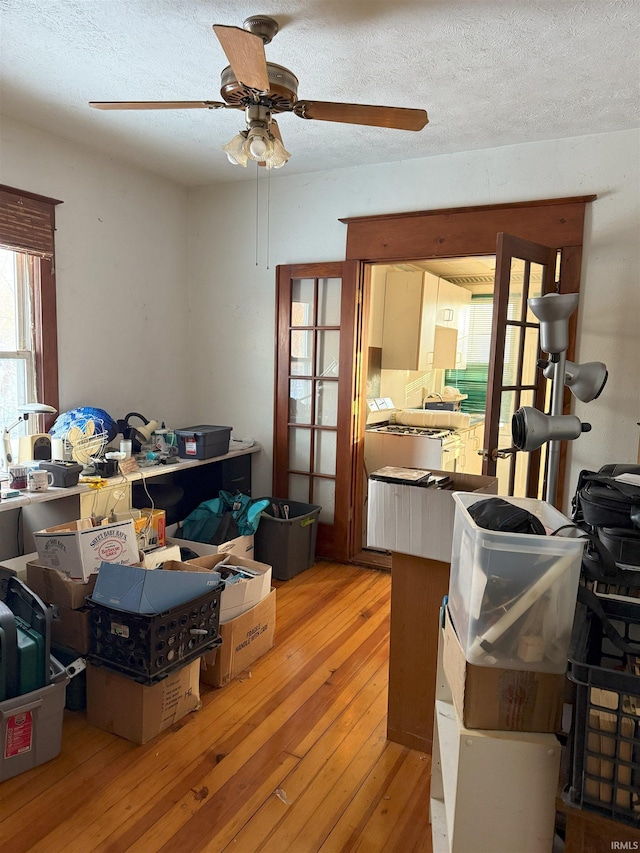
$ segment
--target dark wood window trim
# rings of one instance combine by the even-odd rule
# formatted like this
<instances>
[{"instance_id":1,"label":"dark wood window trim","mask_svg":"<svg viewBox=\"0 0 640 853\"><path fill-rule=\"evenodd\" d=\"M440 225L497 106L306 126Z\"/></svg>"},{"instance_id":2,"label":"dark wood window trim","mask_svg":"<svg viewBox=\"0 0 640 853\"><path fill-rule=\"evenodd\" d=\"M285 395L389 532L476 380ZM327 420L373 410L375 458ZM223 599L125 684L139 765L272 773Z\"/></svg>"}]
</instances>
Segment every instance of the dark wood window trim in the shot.
<instances>
[{"instance_id":1,"label":"dark wood window trim","mask_svg":"<svg viewBox=\"0 0 640 853\"><path fill-rule=\"evenodd\" d=\"M55 208L61 201L0 184L0 245L18 251L24 252L38 259L39 273L33 276L34 289L35 361L38 399L59 409L57 325L55 267ZM49 420L53 422L54 415Z\"/></svg>"}]
</instances>

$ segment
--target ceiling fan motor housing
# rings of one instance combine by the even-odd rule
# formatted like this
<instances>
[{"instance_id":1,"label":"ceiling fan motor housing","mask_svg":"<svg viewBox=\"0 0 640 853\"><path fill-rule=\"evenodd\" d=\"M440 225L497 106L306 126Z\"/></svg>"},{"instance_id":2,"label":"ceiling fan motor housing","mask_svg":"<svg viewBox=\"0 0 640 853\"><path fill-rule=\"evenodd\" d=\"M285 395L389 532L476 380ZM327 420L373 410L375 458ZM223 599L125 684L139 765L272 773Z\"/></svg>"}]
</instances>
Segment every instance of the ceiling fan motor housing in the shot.
<instances>
[{"instance_id":1,"label":"ceiling fan motor housing","mask_svg":"<svg viewBox=\"0 0 640 853\"><path fill-rule=\"evenodd\" d=\"M267 106L272 113L290 112L297 99L298 79L289 69L274 63L267 62L267 68L269 84L269 92L256 94L253 90L246 87L239 82L233 72L231 66L227 66L222 72L220 94L227 104L241 108L257 102Z\"/></svg>"}]
</instances>

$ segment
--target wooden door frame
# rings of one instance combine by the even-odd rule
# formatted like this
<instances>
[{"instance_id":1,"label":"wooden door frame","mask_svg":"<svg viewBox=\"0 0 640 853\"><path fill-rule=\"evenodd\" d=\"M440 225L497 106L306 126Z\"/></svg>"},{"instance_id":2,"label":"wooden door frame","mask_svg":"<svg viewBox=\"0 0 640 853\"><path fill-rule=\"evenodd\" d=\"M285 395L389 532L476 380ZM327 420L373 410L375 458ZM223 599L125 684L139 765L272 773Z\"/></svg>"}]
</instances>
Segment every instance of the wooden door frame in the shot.
<instances>
[{"instance_id":1,"label":"wooden door frame","mask_svg":"<svg viewBox=\"0 0 640 853\"><path fill-rule=\"evenodd\" d=\"M339 218L347 226L346 261L358 261L360 265L452 257L496 254L497 233L506 232L530 241L559 247L561 256L559 282L559 292L579 292L586 205L596 199L596 195L575 197L378 215ZM362 520L362 499L359 504L355 498L363 493L360 483L364 453L362 439L353 443L354 450L352 492L354 499L349 540L350 556L361 552ZM578 311L569 320L570 343L566 359L573 360ZM566 443L562 443L558 497L562 500L566 459ZM364 371L362 352L356 360L357 375L354 387L361 388ZM564 411L568 412L571 400L570 392L565 388Z\"/></svg>"}]
</instances>

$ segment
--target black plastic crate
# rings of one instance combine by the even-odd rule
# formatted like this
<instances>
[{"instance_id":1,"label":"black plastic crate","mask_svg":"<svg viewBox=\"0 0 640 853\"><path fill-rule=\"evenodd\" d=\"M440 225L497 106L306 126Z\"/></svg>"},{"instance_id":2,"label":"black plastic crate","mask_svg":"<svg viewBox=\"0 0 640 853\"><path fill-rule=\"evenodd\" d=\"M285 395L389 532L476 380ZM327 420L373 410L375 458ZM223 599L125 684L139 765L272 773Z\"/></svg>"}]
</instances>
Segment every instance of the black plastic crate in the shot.
<instances>
[{"instance_id":1,"label":"black plastic crate","mask_svg":"<svg viewBox=\"0 0 640 853\"><path fill-rule=\"evenodd\" d=\"M255 559L272 567L272 575L275 579L286 580L311 567L315 561L318 521L322 506L271 497L269 504L261 514L254 540Z\"/></svg>"},{"instance_id":2,"label":"black plastic crate","mask_svg":"<svg viewBox=\"0 0 640 853\"><path fill-rule=\"evenodd\" d=\"M577 608L567 675L577 684L572 727L570 801L586 809L634 826L640 826L640 670L626 671L624 654L604 635L600 619L580 604ZM600 595L602 607L612 623L640 657L640 604Z\"/></svg>"},{"instance_id":3,"label":"black plastic crate","mask_svg":"<svg viewBox=\"0 0 640 853\"><path fill-rule=\"evenodd\" d=\"M159 614L147 615L118 610L87 598L87 604L91 609L91 651L87 658L94 664L107 666L144 684L153 684L170 674L176 669L209 651L221 643L219 630L221 593L225 586L222 582L214 588L192 600Z\"/></svg>"}]
</instances>

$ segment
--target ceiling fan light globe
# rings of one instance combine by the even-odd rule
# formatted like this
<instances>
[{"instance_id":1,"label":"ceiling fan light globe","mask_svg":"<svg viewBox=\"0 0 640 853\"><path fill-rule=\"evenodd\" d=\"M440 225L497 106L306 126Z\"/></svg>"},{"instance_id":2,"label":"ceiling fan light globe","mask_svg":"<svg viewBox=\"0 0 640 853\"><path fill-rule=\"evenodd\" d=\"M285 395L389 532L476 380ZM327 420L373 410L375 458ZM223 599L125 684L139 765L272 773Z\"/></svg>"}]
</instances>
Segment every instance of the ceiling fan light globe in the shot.
<instances>
[{"instance_id":1,"label":"ceiling fan light globe","mask_svg":"<svg viewBox=\"0 0 640 853\"><path fill-rule=\"evenodd\" d=\"M278 169L285 165L291 155L284 147L282 143L278 138L274 138L272 142L272 153L264 160L265 164L268 169Z\"/></svg>"},{"instance_id":2,"label":"ceiling fan light globe","mask_svg":"<svg viewBox=\"0 0 640 853\"><path fill-rule=\"evenodd\" d=\"M228 143L222 147L231 163L246 167L248 158L245 148L247 137L246 132L240 132Z\"/></svg>"},{"instance_id":3,"label":"ceiling fan light globe","mask_svg":"<svg viewBox=\"0 0 640 853\"><path fill-rule=\"evenodd\" d=\"M253 159L260 162L266 159L270 154L268 141L261 136L253 136L249 142L249 156Z\"/></svg>"}]
</instances>

